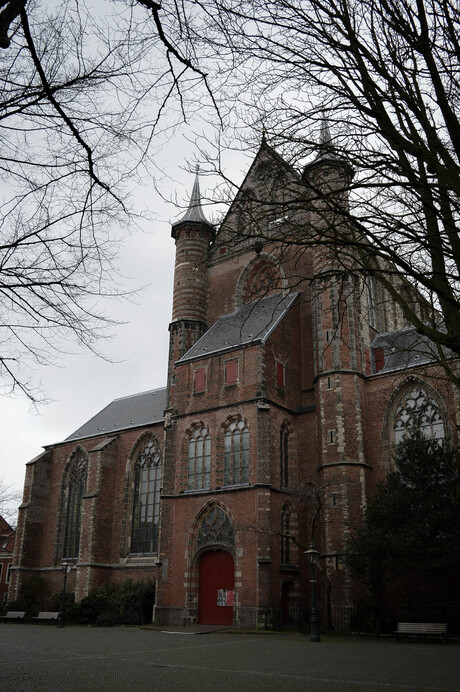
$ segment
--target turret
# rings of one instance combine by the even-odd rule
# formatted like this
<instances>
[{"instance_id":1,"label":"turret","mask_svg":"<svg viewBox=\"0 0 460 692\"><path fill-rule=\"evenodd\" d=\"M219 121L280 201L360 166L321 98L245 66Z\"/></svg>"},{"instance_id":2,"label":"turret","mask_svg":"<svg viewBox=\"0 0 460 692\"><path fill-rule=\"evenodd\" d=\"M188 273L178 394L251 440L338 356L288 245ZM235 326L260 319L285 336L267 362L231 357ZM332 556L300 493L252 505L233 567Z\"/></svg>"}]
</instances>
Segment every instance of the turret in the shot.
<instances>
[{"instance_id":1,"label":"turret","mask_svg":"<svg viewBox=\"0 0 460 692\"><path fill-rule=\"evenodd\" d=\"M203 335L207 328L208 296L208 278L207 261L209 246L215 235L215 228L206 218L202 208L198 172L195 179L188 209L180 220L172 225L171 234L175 241L176 245L172 319L170 326L170 344L168 378L168 387L170 388L174 362L178 360Z\"/></svg>"},{"instance_id":2,"label":"turret","mask_svg":"<svg viewBox=\"0 0 460 692\"><path fill-rule=\"evenodd\" d=\"M302 179L306 184L326 195L330 192L339 191L341 198L348 199L348 187L354 176L354 171L348 160L339 153L334 145L327 120L323 119L321 126L320 136L318 145L319 151L315 159L304 167Z\"/></svg>"}]
</instances>

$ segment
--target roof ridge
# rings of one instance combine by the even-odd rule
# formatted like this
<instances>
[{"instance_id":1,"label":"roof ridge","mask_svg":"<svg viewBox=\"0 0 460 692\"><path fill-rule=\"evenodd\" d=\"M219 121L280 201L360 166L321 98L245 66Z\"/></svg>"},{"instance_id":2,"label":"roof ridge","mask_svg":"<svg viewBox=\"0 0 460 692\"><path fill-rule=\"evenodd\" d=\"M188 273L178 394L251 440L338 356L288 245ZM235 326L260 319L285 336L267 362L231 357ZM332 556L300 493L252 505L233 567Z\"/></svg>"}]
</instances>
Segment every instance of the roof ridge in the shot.
<instances>
[{"instance_id":1,"label":"roof ridge","mask_svg":"<svg viewBox=\"0 0 460 692\"><path fill-rule=\"evenodd\" d=\"M113 399L111 403L132 398L146 394L153 393L166 390L167 388L165 385L164 387L154 388L156 389L147 390L129 395Z\"/></svg>"}]
</instances>

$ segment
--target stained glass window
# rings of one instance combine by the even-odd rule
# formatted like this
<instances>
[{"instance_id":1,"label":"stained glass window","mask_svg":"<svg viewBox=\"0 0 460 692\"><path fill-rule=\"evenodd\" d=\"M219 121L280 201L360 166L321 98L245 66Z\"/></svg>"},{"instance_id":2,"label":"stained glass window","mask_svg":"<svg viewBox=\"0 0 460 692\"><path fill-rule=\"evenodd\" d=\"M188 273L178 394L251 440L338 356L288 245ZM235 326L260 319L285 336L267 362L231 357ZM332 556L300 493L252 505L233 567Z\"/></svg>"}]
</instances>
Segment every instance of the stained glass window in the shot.
<instances>
[{"instance_id":1,"label":"stained glass window","mask_svg":"<svg viewBox=\"0 0 460 692\"><path fill-rule=\"evenodd\" d=\"M88 464L86 456L82 450L76 453L69 470L67 485L67 497L63 549L62 558L76 558L79 554L80 535L81 527L82 501L83 495L86 489L86 485L88 469Z\"/></svg>"},{"instance_id":2,"label":"stained glass window","mask_svg":"<svg viewBox=\"0 0 460 692\"><path fill-rule=\"evenodd\" d=\"M140 554L156 553L158 549L158 540L160 497L162 473L161 458L161 452L156 438L151 438L140 448L134 468L134 488L131 542L131 553Z\"/></svg>"},{"instance_id":3,"label":"stained glass window","mask_svg":"<svg viewBox=\"0 0 460 692\"><path fill-rule=\"evenodd\" d=\"M228 427L224 439L224 485L235 485L248 483L249 479L249 431L244 422L240 420L231 423Z\"/></svg>"},{"instance_id":4,"label":"stained glass window","mask_svg":"<svg viewBox=\"0 0 460 692\"><path fill-rule=\"evenodd\" d=\"M188 489L201 489L210 487L211 455L211 438L206 427L202 427L194 430L189 439L188 454Z\"/></svg>"},{"instance_id":5,"label":"stained glass window","mask_svg":"<svg viewBox=\"0 0 460 692\"><path fill-rule=\"evenodd\" d=\"M394 422L394 441L396 445L408 434L415 429L419 429L426 437L441 440L445 438L445 430L443 418L438 405L434 399L420 386L415 385L407 389L395 411Z\"/></svg>"}]
</instances>

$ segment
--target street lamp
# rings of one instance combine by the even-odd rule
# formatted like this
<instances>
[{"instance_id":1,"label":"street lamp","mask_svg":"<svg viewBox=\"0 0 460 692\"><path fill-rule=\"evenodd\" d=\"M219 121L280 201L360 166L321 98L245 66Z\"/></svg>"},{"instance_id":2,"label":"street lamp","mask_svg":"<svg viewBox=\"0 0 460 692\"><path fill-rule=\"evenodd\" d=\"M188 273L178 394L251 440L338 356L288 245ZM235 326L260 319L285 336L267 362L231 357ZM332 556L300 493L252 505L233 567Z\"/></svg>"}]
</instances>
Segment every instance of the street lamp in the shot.
<instances>
[{"instance_id":1,"label":"street lamp","mask_svg":"<svg viewBox=\"0 0 460 692\"><path fill-rule=\"evenodd\" d=\"M319 632L319 627L316 602L316 584L315 569L316 559L319 552L315 549L312 543L305 552L310 561L311 569L311 577L310 581L311 585L311 604L310 627L310 642L320 642L321 638Z\"/></svg>"},{"instance_id":2,"label":"street lamp","mask_svg":"<svg viewBox=\"0 0 460 692\"><path fill-rule=\"evenodd\" d=\"M74 560L67 560L65 559L61 561L61 569L64 576L63 581L63 585L61 607L57 621L57 627L61 628L65 627L65 602L66 588L67 576L70 572L74 564Z\"/></svg>"}]
</instances>

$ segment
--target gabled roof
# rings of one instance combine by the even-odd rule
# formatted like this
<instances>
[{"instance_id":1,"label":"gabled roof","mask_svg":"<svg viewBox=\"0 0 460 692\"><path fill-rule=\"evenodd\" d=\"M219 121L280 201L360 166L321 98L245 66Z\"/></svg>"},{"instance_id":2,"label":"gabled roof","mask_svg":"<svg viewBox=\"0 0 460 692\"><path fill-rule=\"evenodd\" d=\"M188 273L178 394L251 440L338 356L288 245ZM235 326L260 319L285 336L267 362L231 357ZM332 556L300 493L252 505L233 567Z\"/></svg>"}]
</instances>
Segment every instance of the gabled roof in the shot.
<instances>
[{"instance_id":1,"label":"gabled roof","mask_svg":"<svg viewBox=\"0 0 460 692\"><path fill-rule=\"evenodd\" d=\"M258 343L264 343L289 310L299 294L295 293L287 295L280 293L245 304L238 308L232 313L222 316L192 347L178 362L181 363L215 354L224 351L228 351Z\"/></svg>"},{"instance_id":2,"label":"gabled roof","mask_svg":"<svg viewBox=\"0 0 460 692\"><path fill-rule=\"evenodd\" d=\"M373 349L383 348L384 352L384 367L378 372L386 372L409 367L420 366L435 361L438 357L437 346L427 337L416 332L414 328L406 328L378 335L374 340L372 344ZM444 356L449 357L455 355L449 349L443 348Z\"/></svg>"},{"instance_id":3,"label":"gabled roof","mask_svg":"<svg viewBox=\"0 0 460 692\"><path fill-rule=\"evenodd\" d=\"M264 135L260 146L246 174L221 223L219 228L224 228L228 220L233 214L242 194L243 194L257 167L262 163L270 161L275 165L275 170L280 170L284 171L292 177L292 180L300 181L301 177L299 173L271 146L266 141Z\"/></svg>"},{"instance_id":4,"label":"gabled roof","mask_svg":"<svg viewBox=\"0 0 460 692\"><path fill-rule=\"evenodd\" d=\"M153 424L164 420L164 412L166 405L166 388L160 388L121 398L116 399L103 409L87 422L65 439L65 442L91 437L103 434L111 434L118 431Z\"/></svg>"}]
</instances>

